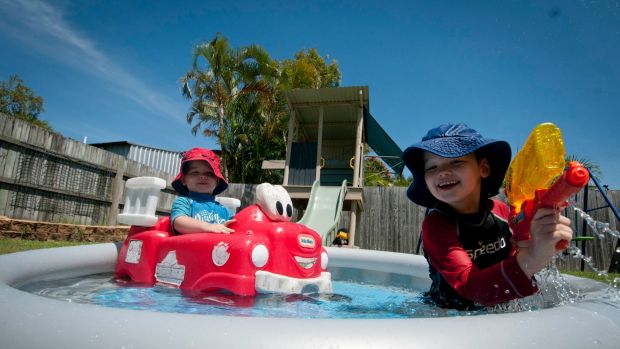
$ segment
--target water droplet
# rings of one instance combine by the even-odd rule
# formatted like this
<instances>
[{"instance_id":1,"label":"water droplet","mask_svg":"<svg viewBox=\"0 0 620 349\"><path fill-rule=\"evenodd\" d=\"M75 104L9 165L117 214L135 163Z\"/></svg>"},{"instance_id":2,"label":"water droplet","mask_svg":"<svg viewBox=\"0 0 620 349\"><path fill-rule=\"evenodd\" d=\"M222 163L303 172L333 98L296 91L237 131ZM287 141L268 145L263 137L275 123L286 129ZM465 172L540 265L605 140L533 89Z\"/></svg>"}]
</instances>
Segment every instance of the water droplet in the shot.
<instances>
[{"instance_id":1,"label":"water droplet","mask_svg":"<svg viewBox=\"0 0 620 349\"><path fill-rule=\"evenodd\" d=\"M494 287L497 288L500 286L498 284L494 284Z\"/></svg>"},{"instance_id":2,"label":"water droplet","mask_svg":"<svg viewBox=\"0 0 620 349\"><path fill-rule=\"evenodd\" d=\"M507 294L511 293L510 292L510 290L506 289L505 292Z\"/></svg>"}]
</instances>

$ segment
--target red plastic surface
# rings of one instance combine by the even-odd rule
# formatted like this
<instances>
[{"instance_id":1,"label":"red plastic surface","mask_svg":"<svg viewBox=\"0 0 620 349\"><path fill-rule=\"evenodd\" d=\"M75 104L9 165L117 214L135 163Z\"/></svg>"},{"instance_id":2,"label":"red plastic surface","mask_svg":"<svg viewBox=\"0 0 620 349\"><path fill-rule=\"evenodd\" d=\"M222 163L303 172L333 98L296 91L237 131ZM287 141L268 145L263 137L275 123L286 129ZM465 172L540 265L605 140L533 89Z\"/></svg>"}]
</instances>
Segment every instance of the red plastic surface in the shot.
<instances>
[{"instance_id":1,"label":"red plastic surface","mask_svg":"<svg viewBox=\"0 0 620 349\"><path fill-rule=\"evenodd\" d=\"M158 282L174 284L185 291L198 292L213 290L226 290L239 295L255 295L255 273L260 270L293 278L314 278L321 275L321 255L324 250L319 234L303 225L289 222L273 222L263 213L258 205L252 205L239 212L235 217L236 221L230 227L236 231L230 234L200 233L196 234L174 235L168 217L160 218L153 228L132 227L119 255L115 271L117 278L148 285ZM257 267L252 260L253 248L261 244L265 246L269 256L266 264ZM141 244L140 255L136 257L135 252L128 257L129 246L132 241L134 247ZM296 257L305 261L315 259L314 264L309 267L297 261ZM182 274L182 278L174 279Z\"/></svg>"},{"instance_id":2,"label":"red plastic surface","mask_svg":"<svg viewBox=\"0 0 620 349\"><path fill-rule=\"evenodd\" d=\"M515 214L514 207L511 207L511 217L510 221L516 241L530 240L530 225L536 210L541 207L552 208L565 206L569 198L586 186L589 180L589 174L587 169L581 164L575 161L571 161L568 167L556 181L547 189L541 189L536 191L534 200L527 200L522 204L520 214ZM562 241L557 243L556 250L564 250L568 245L568 241Z\"/></svg>"}]
</instances>

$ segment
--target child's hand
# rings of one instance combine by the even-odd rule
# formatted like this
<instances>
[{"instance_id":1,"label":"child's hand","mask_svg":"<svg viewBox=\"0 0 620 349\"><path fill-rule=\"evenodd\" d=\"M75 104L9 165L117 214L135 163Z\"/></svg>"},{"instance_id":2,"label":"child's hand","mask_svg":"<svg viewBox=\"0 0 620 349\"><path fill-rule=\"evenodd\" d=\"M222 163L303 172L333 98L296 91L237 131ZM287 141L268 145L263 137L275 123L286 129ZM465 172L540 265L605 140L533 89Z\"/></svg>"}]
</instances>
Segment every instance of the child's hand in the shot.
<instances>
[{"instance_id":1,"label":"child's hand","mask_svg":"<svg viewBox=\"0 0 620 349\"><path fill-rule=\"evenodd\" d=\"M561 215L558 210L551 208L543 208L538 209L532 220L530 231L532 236L529 248L541 246L540 251L536 252L544 252L548 254L548 259L554 256L558 251L555 247L560 240L564 240L571 241L573 232L570 226L571 221L566 217Z\"/></svg>"},{"instance_id":2,"label":"child's hand","mask_svg":"<svg viewBox=\"0 0 620 349\"><path fill-rule=\"evenodd\" d=\"M518 262L524 272L531 277L545 266L558 251L555 245L561 240L571 241L573 232L570 226L570 220L560 214L558 210L551 208L539 208L533 218L530 228L531 238L527 246L521 244L517 257Z\"/></svg>"},{"instance_id":3,"label":"child's hand","mask_svg":"<svg viewBox=\"0 0 620 349\"><path fill-rule=\"evenodd\" d=\"M234 229L229 228L228 226L236 221L235 219L231 219L221 224L215 224L207 223L208 227L207 227L206 231L212 233L218 233L229 234L235 231L234 230Z\"/></svg>"}]
</instances>

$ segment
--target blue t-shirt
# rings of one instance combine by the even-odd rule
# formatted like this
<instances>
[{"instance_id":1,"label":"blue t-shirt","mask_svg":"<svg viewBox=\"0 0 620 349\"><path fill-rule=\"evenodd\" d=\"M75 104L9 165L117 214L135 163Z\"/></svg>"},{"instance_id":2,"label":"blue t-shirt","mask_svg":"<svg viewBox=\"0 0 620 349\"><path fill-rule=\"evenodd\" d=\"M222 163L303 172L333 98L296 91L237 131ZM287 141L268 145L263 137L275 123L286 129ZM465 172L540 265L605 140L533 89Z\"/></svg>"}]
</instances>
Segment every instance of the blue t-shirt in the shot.
<instances>
[{"instance_id":1,"label":"blue t-shirt","mask_svg":"<svg viewBox=\"0 0 620 349\"><path fill-rule=\"evenodd\" d=\"M200 221L217 224L225 222L231 218L229 211L222 205L215 201L215 196L208 194L204 194L193 192L189 192L188 196L180 196L173 202L170 215L172 224L173 224L175 219L181 216L186 216L191 217Z\"/></svg>"}]
</instances>

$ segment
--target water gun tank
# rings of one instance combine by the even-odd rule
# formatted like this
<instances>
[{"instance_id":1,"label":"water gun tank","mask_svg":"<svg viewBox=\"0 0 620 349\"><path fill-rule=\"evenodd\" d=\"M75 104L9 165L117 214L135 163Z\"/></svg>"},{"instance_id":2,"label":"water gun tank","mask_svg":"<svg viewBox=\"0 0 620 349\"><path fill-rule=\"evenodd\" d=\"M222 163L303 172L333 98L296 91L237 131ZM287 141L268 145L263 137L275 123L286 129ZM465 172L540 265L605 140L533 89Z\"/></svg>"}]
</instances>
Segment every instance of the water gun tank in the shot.
<instances>
[{"instance_id":1,"label":"water gun tank","mask_svg":"<svg viewBox=\"0 0 620 349\"><path fill-rule=\"evenodd\" d=\"M561 132L557 126L551 123L544 123L536 126L527 139L522 149L519 150L512 162L506 174L505 181L505 189L506 195L511 206L515 208L516 212L520 211L521 204L526 200L533 198L536 189L546 188L552 183L553 179L560 175L563 171L565 167L565 150Z\"/></svg>"}]
</instances>

